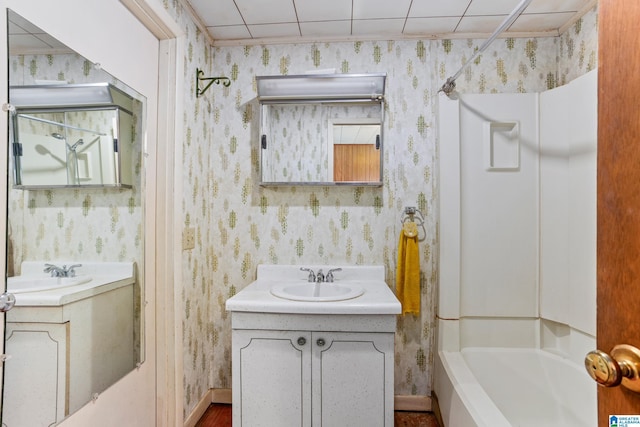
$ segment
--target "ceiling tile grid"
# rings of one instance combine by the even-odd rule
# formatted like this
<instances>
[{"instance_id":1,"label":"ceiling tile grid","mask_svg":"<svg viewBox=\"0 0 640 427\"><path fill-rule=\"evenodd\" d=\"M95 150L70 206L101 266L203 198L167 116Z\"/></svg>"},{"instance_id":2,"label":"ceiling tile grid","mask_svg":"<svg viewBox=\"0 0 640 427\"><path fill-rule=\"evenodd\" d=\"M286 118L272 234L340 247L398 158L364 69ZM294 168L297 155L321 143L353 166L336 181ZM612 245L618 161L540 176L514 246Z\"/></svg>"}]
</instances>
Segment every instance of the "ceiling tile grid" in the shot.
<instances>
[{"instance_id":1,"label":"ceiling tile grid","mask_svg":"<svg viewBox=\"0 0 640 427\"><path fill-rule=\"evenodd\" d=\"M425 0L244 0L183 0L189 2L198 19L206 29L215 43L258 43L266 41L297 42L308 40L347 40L360 37L379 37L399 39L410 37L438 38L463 37L467 35L491 34L519 4L521 0L449 0L445 1ZM517 36L558 34L563 27L569 25L593 7L598 0L533 0L507 31Z\"/></svg>"},{"instance_id":2,"label":"ceiling tile grid","mask_svg":"<svg viewBox=\"0 0 640 427\"><path fill-rule=\"evenodd\" d=\"M444 1L426 0L199 0L187 0L196 16L215 44L254 44L268 42L332 41L358 39L446 38L477 37L481 35L490 35L519 4L521 0L450 0ZM533 0L506 32L519 36L559 35L560 30L573 22L596 5L598 0ZM63 50L65 46L51 46L54 41L35 31L30 31L26 23L10 23L9 29L13 41L19 43L21 52L55 48Z\"/></svg>"}]
</instances>

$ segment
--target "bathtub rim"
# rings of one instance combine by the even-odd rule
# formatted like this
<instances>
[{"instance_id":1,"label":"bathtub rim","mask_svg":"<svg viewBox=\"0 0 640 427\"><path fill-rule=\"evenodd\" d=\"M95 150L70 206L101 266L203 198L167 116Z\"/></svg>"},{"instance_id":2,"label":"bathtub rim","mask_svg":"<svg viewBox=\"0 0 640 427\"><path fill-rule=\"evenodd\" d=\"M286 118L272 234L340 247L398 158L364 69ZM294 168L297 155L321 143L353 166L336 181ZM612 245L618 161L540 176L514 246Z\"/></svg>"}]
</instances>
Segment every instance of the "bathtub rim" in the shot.
<instances>
[{"instance_id":1,"label":"bathtub rim","mask_svg":"<svg viewBox=\"0 0 640 427\"><path fill-rule=\"evenodd\" d=\"M447 319L437 318L437 351L434 359L434 381L433 392L436 397L441 419L446 427L511 427L512 425L481 386L462 355L465 349L472 350L483 349L488 351L494 349L532 351L554 358L559 358L576 367L582 367L582 359L579 364L575 359L583 349L595 344L595 337L572 329L564 339L572 342L569 343L548 342L545 348L545 340L550 341L545 335L548 331L563 325L545 319L479 318ZM505 338L502 330L496 335L500 337L498 342L474 336L474 344L483 341L484 345L469 345L469 331L461 332L461 323L479 320L482 326L485 320L492 320L487 324L494 328L496 323L503 329L502 323L512 323L515 319L518 326L511 332L520 333L524 330L527 338L514 345L505 344L515 342ZM470 331L479 332L474 326ZM533 333L528 329L533 328Z\"/></svg>"}]
</instances>

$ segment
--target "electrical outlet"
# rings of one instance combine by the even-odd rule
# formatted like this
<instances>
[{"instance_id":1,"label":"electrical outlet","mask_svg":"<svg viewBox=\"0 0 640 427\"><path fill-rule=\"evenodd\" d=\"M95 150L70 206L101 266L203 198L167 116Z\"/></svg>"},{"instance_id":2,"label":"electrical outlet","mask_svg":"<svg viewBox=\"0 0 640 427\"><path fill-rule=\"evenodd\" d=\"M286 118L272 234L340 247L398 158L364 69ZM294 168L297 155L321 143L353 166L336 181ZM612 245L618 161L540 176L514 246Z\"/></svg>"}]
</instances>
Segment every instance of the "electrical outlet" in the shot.
<instances>
[{"instance_id":1,"label":"electrical outlet","mask_svg":"<svg viewBox=\"0 0 640 427\"><path fill-rule=\"evenodd\" d=\"M195 228L191 227L190 227L183 229L183 235L182 242L183 250L187 250L194 249L195 247L195 234L196 236Z\"/></svg>"}]
</instances>

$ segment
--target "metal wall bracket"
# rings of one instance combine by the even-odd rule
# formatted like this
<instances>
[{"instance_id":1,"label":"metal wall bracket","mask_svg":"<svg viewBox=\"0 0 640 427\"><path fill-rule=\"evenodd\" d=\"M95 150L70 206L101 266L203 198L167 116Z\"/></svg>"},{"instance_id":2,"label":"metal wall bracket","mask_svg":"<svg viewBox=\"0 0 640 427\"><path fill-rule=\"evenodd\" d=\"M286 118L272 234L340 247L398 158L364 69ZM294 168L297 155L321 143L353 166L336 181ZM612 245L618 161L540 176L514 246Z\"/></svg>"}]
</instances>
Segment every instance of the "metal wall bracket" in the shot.
<instances>
[{"instance_id":1,"label":"metal wall bracket","mask_svg":"<svg viewBox=\"0 0 640 427\"><path fill-rule=\"evenodd\" d=\"M229 87L231 83L230 79L227 77L203 77L204 73L201 69L197 68L196 71L196 97L199 97L204 94L213 83L219 84L222 83L224 87ZM208 81L208 84L202 88L200 86L200 81Z\"/></svg>"}]
</instances>

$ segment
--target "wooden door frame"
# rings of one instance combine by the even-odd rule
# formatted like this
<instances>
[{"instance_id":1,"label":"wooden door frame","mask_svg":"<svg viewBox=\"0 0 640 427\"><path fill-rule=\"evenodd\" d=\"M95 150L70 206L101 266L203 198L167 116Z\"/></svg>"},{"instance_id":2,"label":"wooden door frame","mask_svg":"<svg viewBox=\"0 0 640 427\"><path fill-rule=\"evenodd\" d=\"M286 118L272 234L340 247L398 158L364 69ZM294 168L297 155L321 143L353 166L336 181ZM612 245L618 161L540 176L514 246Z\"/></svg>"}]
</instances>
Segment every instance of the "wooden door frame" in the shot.
<instances>
[{"instance_id":1,"label":"wooden door frame","mask_svg":"<svg viewBox=\"0 0 640 427\"><path fill-rule=\"evenodd\" d=\"M155 197L154 240L156 251L155 268L156 290L156 399L156 426L163 427L183 425L183 369L182 320L180 284L182 277L181 259L182 255L180 242L181 222L182 172L182 152L180 143L183 133L182 117L184 81L183 71L186 36L180 27L159 2L151 0L120 0L160 42L158 94L158 125L156 155Z\"/></svg>"},{"instance_id":2,"label":"wooden door frame","mask_svg":"<svg viewBox=\"0 0 640 427\"><path fill-rule=\"evenodd\" d=\"M597 316L598 320L597 341L599 350L609 352L617 344L630 344L640 348L640 323L637 318L640 307L640 147L640 116L637 97L640 92L640 81L637 71L640 66L640 43L637 36L640 25L640 3L621 0L608 0L599 3L598 114L598 200L597 223L598 230L597 245ZM640 415L640 395L621 387L608 388L598 387L598 426L609 426L608 415Z\"/></svg>"}]
</instances>

